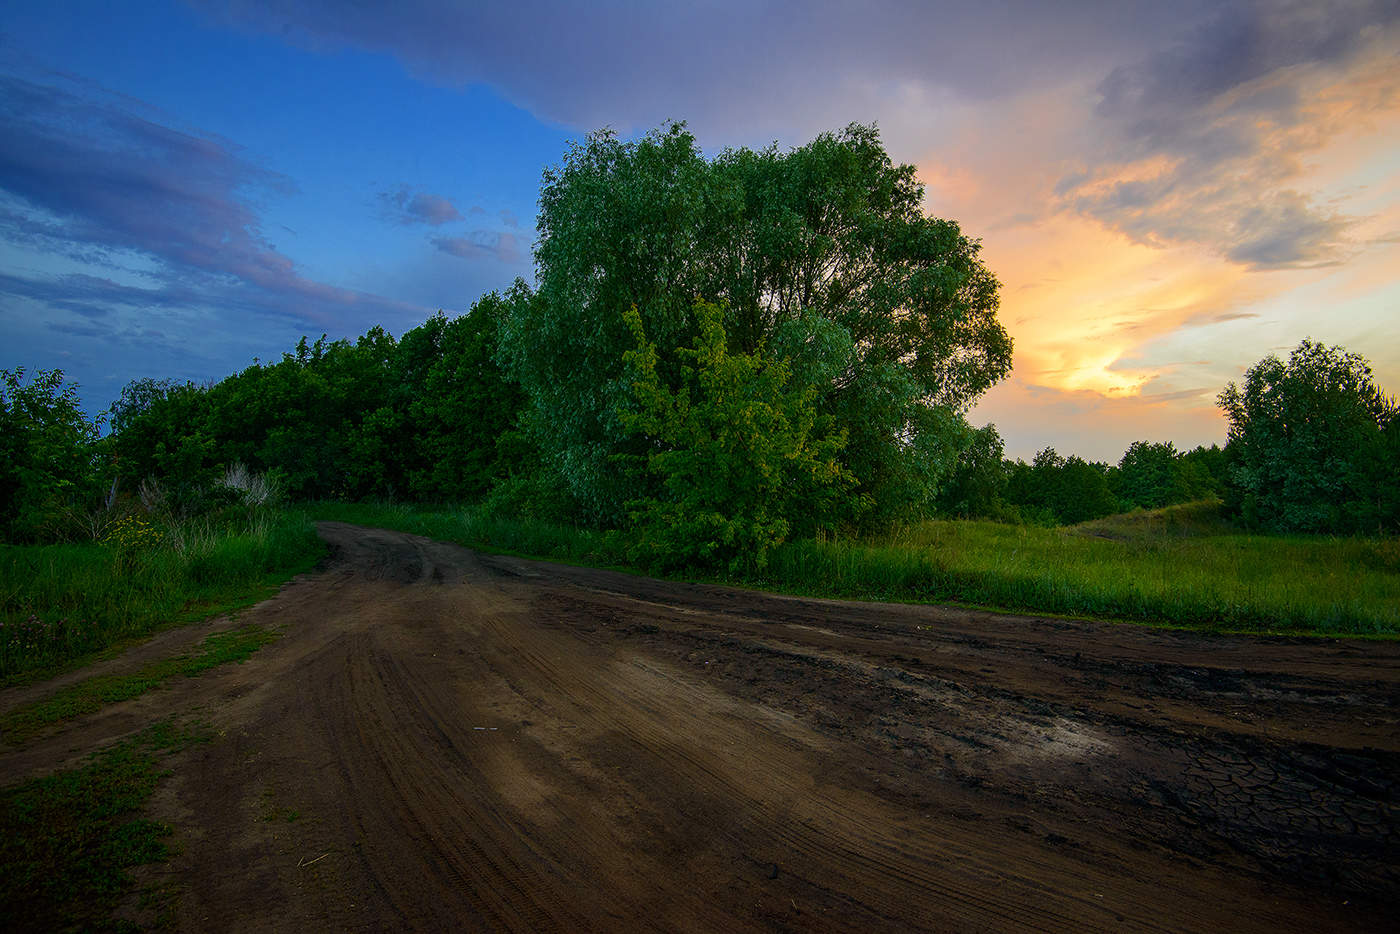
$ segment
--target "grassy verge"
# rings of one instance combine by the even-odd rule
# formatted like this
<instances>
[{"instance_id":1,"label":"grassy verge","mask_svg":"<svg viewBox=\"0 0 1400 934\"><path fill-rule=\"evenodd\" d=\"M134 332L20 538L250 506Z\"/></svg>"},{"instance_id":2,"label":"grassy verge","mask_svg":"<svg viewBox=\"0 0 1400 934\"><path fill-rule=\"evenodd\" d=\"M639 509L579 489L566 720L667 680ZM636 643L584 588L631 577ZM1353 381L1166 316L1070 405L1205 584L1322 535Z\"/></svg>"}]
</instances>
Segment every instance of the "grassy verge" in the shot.
<instances>
[{"instance_id":1,"label":"grassy verge","mask_svg":"<svg viewBox=\"0 0 1400 934\"><path fill-rule=\"evenodd\" d=\"M91 660L93 654L173 624L199 619L259 600L291 577L313 567L325 553L311 520L300 511L262 515L234 528L199 522L181 523L144 537L136 546L92 543L39 546L0 546L0 685L47 675Z\"/></svg>"},{"instance_id":2,"label":"grassy verge","mask_svg":"<svg viewBox=\"0 0 1400 934\"><path fill-rule=\"evenodd\" d=\"M1131 514L1069 528L1049 529L976 521L927 521L891 534L842 540L789 542L774 552L763 575L722 581L807 595L916 602L950 602L1017 611L1128 620L1202 630L1328 635L1394 636L1400 632L1400 541L1389 539L1283 537L1242 534L1219 520L1209 503ZM618 536L539 523L484 517L471 510L444 511L359 504L319 504L313 516L401 530L480 548L574 563L624 566L625 544Z\"/></svg>"},{"instance_id":3,"label":"grassy verge","mask_svg":"<svg viewBox=\"0 0 1400 934\"><path fill-rule=\"evenodd\" d=\"M961 521L925 522L891 535L867 540L789 543L775 553L765 578L775 587L794 592L922 602L947 601L1022 611L1131 620L1203 630L1328 635L1395 636L1400 630L1400 541L1259 536L1187 521L1168 510L1059 530Z\"/></svg>"},{"instance_id":4,"label":"grassy verge","mask_svg":"<svg viewBox=\"0 0 1400 934\"><path fill-rule=\"evenodd\" d=\"M276 639L276 633L259 626L247 626L211 635L202 641L199 653L182 655L151 663L132 673L89 678L72 685L43 700L20 707L0 715L0 740L10 745L22 744L52 724L95 711L105 705L133 698L178 675L193 677L210 668L230 662L242 662L260 647Z\"/></svg>"},{"instance_id":5,"label":"grassy verge","mask_svg":"<svg viewBox=\"0 0 1400 934\"><path fill-rule=\"evenodd\" d=\"M162 761L173 752L210 737L202 730L181 728L168 721L153 726L134 737L100 753L81 767L0 790L0 889L0 914L8 931L131 930L135 925L113 921L111 915L133 884L128 872L131 867L168 859L170 827L140 817L140 810L166 772Z\"/></svg>"}]
</instances>

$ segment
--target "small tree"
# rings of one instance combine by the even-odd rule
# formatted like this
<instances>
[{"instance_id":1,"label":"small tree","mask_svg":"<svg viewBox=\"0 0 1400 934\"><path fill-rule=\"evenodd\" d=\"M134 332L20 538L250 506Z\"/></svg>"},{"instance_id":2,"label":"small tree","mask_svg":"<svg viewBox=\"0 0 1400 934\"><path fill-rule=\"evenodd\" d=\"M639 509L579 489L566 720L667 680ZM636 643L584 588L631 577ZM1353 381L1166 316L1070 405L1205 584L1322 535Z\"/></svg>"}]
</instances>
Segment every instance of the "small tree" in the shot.
<instances>
[{"instance_id":1,"label":"small tree","mask_svg":"<svg viewBox=\"0 0 1400 934\"><path fill-rule=\"evenodd\" d=\"M1008 471L1004 461L1004 443L995 425L990 424L970 432L972 442L962 451L952 476L939 495L938 506L941 513L962 518L1000 515L1004 510L1003 498L1008 484Z\"/></svg>"},{"instance_id":2,"label":"small tree","mask_svg":"<svg viewBox=\"0 0 1400 934\"><path fill-rule=\"evenodd\" d=\"M1106 464L1087 462L1076 456L1062 457L1051 447L1037 453L1031 466L1018 461L1010 468L1007 495L1008 501L1021 508L1022 516L1039 524L1048 514L1057 524L1068 525L1106 516L1117 511L1118 504L1108 485Z\"/></svg>"},{"instance_id":3,"label":"small tree","mask_svg":"<svg viewBox=\"0 0 1400 934\"><path fill-rule=\"evenodd\" d=\"M1217 399L1229 421L1228 448L1232 464L1230 500L1248 523L1280 531L1318 532L1361 531L1400 528L1400 407L1373 383L1371 367L1361 355L1305 339L1291 354L1287 364L1271 354L1246 372L1243 388L1230 383Z\"/></svg>"},{"instance_id":4,"label":"small tree","mask_svg":"<svg viewBox=\"0 0 1400 934\"><path fill-rule=\"evenodd\" d=\"M65 534L67 512L95 496L100 485L94 465L94 444L98 435L96 424L81 411L75 385L65 385L62 370L36 370L26 382L24 368L0 371L0 531L9 540L34 540Z\"/></svg>"},{"instance_id":5,"label":"small tree","mask_svg":"<svg viewBox=\"0 0 1400 934\"><path fill-rule=\"evenodd\" d=\"M1191 496L1191 490L1178 453L1171 442L1157 443L1138 441L1131 444L1119 462L1117 479L1118 483L1117 494L1124 504L1147 509L1153 509L1187 501Z\"/></svg>"},{"instance_id":6,"label":"small tree","mask_svg":"<svg viewBox=\"0 0 1400 934\"><path fill-rule=\"evenodd\" d=\"M835 461L845 436L825 429L814 408L814 388L792 384L788 363L759 353L730 353L720 306L701 302L694 306L698 332L690 348L680 348L677 386L669 387L659 374L657 347L647 339L640 315L634 307L623 316L636 344L623 358L630 399L617 413L625 429L642 439L644 454L620 457L630 465L632 481L651 487L649 494L628 503L638 535L630 557L645 566L661 569L691 565L720 565L736 570L765 567L769 551L785 540L791 529L790 516L818 517L832 513L855 479Z\"/></svg>"}]
</instances>

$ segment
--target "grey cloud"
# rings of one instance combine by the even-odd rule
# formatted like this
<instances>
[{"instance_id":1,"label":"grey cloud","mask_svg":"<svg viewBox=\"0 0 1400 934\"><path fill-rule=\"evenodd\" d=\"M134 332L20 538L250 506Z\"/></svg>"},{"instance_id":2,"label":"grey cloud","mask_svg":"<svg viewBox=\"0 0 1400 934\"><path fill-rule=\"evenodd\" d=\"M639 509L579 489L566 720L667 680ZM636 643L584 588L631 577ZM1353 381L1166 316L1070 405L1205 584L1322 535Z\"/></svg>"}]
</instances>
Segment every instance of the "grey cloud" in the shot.
<instances>
[{"instance_id":1,"label":"grey cloud","mask_svg":"<svg viewBox=\"0 0 1400 934\"><path fill-rule=\"evenodd\" d=\"M51 304L56 307L90 319L103 319L112 313L109 309L70 300L62 300Z\"/></svg>"},{"instance_id":2,"label":"grey cloud","mask_svg":"<svg viewBox=\"0 0 1400 934\"><path fill-rule=\"evenodd\" d=\"M436 226L462 219L462 215L449 199L439 195L423 192L413 192L406 186L394 192L381 194L380 198L394 209L394 220L403 224L421 223Z\"/></svg>"},{"instance_id":3,"label":"grey cloud","mask_svg":"<svg viewBox=\"0 0 1400 934\"><path fill-rule=\"evenodd\" d=\"M1357 51L1370 27L1392 23L1400 14L1400 5L1392 0L1309 0L1288 2L1264 1L1222 4L1215 16L1194 28L1183 40L1137 64L1117 67L1102 81L1099 113L1111 120L1123 121L1136 130L1150 126L1143 118L1161 114L1171 119L1207 104L1223 94L1263 76L1294 65L1342 62Z\"/></svg>"},{"instance_id":4,"label":"grey cloud","mask_svg":"<svg viewBox=\"0 0 1400 934\"><path fill-rule=\"evenodd\" d=\"M307 0L291 5L241 0L202 0L198 4L220 20L253 27L310 48L329 50L346 45L393 54L418 76L448 84L487 83L539 117L585 130L613 124L625 132L675 118L688 119L701 135L726 134L722 142L764 142L784 133L802 135L876 117L891 100L911 89L985 102L1052 80L1111 49L1147 53L1146 41L1175 23L1196 21L1210 0L1130 4L1114 0L1084 0L1069 5L1017 0L978 4L897 0L831 2L720 0L700 5L642 4L619 0L579 4L563 0L521 0L508 4L465 4L449 0L408 0L390 5Z\"/></svg>"},{"instance_id":5,"label":"grey cloud","mask_svg":"<svg viewBox=\"0 0 1400 934\"><path fill-rule=\"evenodd\" d=\"M309 280L296 273L295 264L263 239L257 216L245 199L247 190L290 191L290 181L249 162L232 142L162 126L131 111L131 102L114 100L93 89L41 85L0 74L0 187L8 196L0 204L0 236L113 267L120 251L134 251L158 261L152 289L138 289L90 276L69 276L17 285L12 276L3 285L43 301L115 302L139 307L201 305L263 313L326 326L351 309L404 313L402 304Z\"/></svg>"},{"instance_id":6,"label":"grey cloud","mask_svg":"<svg viewBox=\"0 0 1400 934\"><path fill-rule=\"evenodd\" d=\"M1248 266L1269 268L1320 264L1334 261L1340 255L1345 230L1351 222L1342 216L1324 214L1295 192L1282 192L1265 202L1256 204L1241 211L1235 226L1236 241L1225 253L1229 259Z\"/></svg>"},{"instance_id":7,"label":"grey cloud","mask_svg":"<svg viewBox=\"0 0 1400 934\"><path fill-rule=\"evenodd\" d=\"M522 250L518 239L514 234L484 231L478 230L464 237L436 238L432 240L433 245L442 252L464 259L473 260L486 258L493 259L506 264L518 263L522 258Z\"/></svg>"},{"instance_id":8,"label":"grey cloud","mask_svg":"<svg viewBox=\"0 0 1400 934\"><path fill-rule=\"evenodd\" d=\"M1134 64L1117 67L1102 81L1093 130L1098 136L1099 160L1088 170L1066 174L1055 188L1061 206L1085 214L1145 244L1200 244L1232 262L1256 269L1316 266L1343 261L1354 247L1347 238L1354 219L1332 212L1293 186L1300 171L1299 152L1325 142L1326 124L1308 112L1302 89L1323 70L1338 79L1366 55L1393 55L1400 33L1400 0L1334 0L1330 2L1232 3L1167 47Z\"/></svg>"},{"instance_id":9,"label":"grey cloud","mask_svg":"<svg viewBox=\"0 0 1400 934\"><path fill-rule=\"evenodd\" d=\"M1207 387L1198 387L1181 390L1142 394L1140 397L1142 401L1152 403L1159 403L1199 398L1213 395L1217 390Z\"/></svg>"},{"instance_id":10,"label":"grey cloud","mask_svg":"<svg viewBox=\"0 0 1400 934\"><path fill-rule=\"evenodd\" d=\"M70 322L63 322L51 321L46 323L46 327L52 331L72 336L96 338L110 338L113 333L111 328L101 325L89 325Z\"/></svg>"}]
</instances>

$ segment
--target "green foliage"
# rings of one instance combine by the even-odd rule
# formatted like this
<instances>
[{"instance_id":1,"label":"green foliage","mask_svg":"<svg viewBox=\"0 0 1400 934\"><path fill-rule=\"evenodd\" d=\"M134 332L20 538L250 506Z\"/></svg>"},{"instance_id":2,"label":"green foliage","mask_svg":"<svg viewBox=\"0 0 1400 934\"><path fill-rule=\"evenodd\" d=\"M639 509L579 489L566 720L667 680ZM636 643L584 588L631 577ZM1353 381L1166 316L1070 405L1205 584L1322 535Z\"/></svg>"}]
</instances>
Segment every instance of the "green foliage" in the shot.
<instances>
[{"instance_id":1,"label":"green foliage","mask_svg":"<svg viewBox=\"0 0 1400 934\"><path fill-rule=\"evenodd\" d=\"M86 765L0 790L0 866L0 917L5 917L7 930L28 932L117 930L111 915L133 883L128 871L132 867L168 859L170 827L139 817L140 810L165 774L164 760L171 752L210 738L206 731L183 729L165 721L96 755Z\"/></svg>"},{"instance_id":2,"label":"green foliage","mask_svg":"<svg viewBox=\"0 0 1400 934\"><path fill-rule=\"evenodd\" d=\"M537 255L537 293L518 285L501 331L502 358L527 399L526 425L551 470L570 490L586 522L621 523L633 493L613 458L642 454L618 418L631 399L622 357L634 344L621 310L637 306L647 338L659 349L661 381L669 384L699 325L690 311L697 298L722 304L727 341L735 354L773 353L789 367L792 381L815 389L814 408L848 438L839 462L855 477L863 496L850 502L847 519L872 521L925 511L968 437L960 412L1010 369L1012 343L996 319L998 284L979 259L979 246L950 222L923 217L913 167L892 165L873 128L854 125L789 152L732 150L707 163L683 125L672 124L635 142L623 142L607 131L592 134L543 176Z\"/></svg>"},{"instance_id":3,"label":"green foliage","mask_svg":"<svg viewBox=\"0 0 1400 934\"><path fill-rule=\"evenodd\" d=\"M76 659L176 623L200 618L262 598L291 576L311 568L324 554L324 545L303 513L264 513L247 520L240 510L238 519L222 526L204 518L156 524L161 541L133 542L134 547L95 543L0 547L0 679L62 667Z\"/></svg>"},{"instance_id":4,"label":"green foliage","mask_svg":"<svg viewBox=\"0 0 1400 934\"><path fill-rule=\"evenodd\" d=\"M112 449L126 487L132 489L148 477L160 480L176 516L200 515L247 495L224 496L222 479L228 465L243 464L255 475L265 475L292 499L333 496L354 499L404 497L441 500L480 499L507 468L495 445L518 419L519 391L505 379L495 360L498 329L505 301L493 292L479 300L469 314L450 320L439 313L398 341L376 326L354 341L301 340L294 352L269 365L256 364L209 387L141 379L128 385L112 408Z\"/></svg>"},{"instance_id":5,"label":"green foliage","mask_svg":"<svg viewBox=\"0 0 1400 934\"><path fill-rule=\"evenodd\" d=\"M807 526L830 523L855 480L835 459L845 442L844 433L830 431L828 419L819 419L813 404L816 391L809 385L792 386L790 366L763 353L731 353L719 306L698 301L694 308L698 331L691 347L676 351L680 360L675 388L661 380L657 347L647 339L640 314L634 307L624 317L637 343L624 354L625 376L633 398L617 413L623 428L643 440L644 453L630 458L629 479L646 489L648 476L661 481L651 494L629 502L635 535L630 557L644 567L662 569L689 566L725 566L732 570L764 566L769 551L786 539L793 526L789 518L805 514Z\"/></svg>"},{"instance_id":6,"label":"green foliage","mask_svg":"<svg viewBox=\"0 0 1400 934\"><path fill-rule=\"evenodd\" d=\"M467 315L447 321L441 315L403 336L398 364L402 384L410 393L406 415L411 429L408 445L414 456L408 475L408 490L416 499L446 501L477 500L487 493L492 484L508 472L510 449L500 450L501 438L514 428L522 402L519 389L505 377L495 359L501 323L510 299L491 293L481 298Z\"/></svg>"},{"instance_id":7,"label":"green foliage","mask_svg":"<svg viewBox=\"0 0 1400 934\"><path fill-rule=\"evenodd\" d=\"M1393 636L1400 632L1400 588L1395 541L1386 539L1293 539L1244 534L1201 513L1219 511L1215 503L1169 509L1154 521L1140 513L1131 525L1097 523L1065 529L1046 529L989 522L928 521L888 535L847 540L793 541L774 551L760 584L794 592L825 596L917 602L960 602L1003 609L1137 620L1211 631L1290 632L1324 635L1352 634Z\"/></svg>"},{"instance_id":8,"label":"green foliage","mask_svg":"<svg viewBox=\"0 0 1400 934\"><path fill-rule=\"evenodd\" d=\"M1004 498L1009 479L1004 460L1004 443L995 425L990 424L971 432L970 442L959 456L955 471L939 496L938 509L941 514L960 518L993 517L1004 513Z\"/></svg>"},{"instance_id":9,"label":"green foliage","mask_svg":"<svg viewBox=\"0 0 1400 934\"><path fill-rule=\"evenodd\" d=\"M1326 532L1393 530L1400 528L1400 406L1375 386L1370 367L1362 356L1305 339L1291 354L1286 364L1271 354L1247 371L1243 388L1230 383L1217 400L1230 422L1228 450L1232 465L1229 501L1248 523L1279 531Z\"/></svg>"},{"instance_id":10,"label":"green foliage","mask_svg":"<svg viewBox=\"0 0 1400 934\"><path fill-rule=\"evenodd\" d=\"M1185 454L1179 453L1171 442L1159 443L1138 441L1131 444L1121 459L1113 479L1114 491L1125 508L1154 509L1218 495L1220 488L1211 470L1223 470L1223 455L1219 448L1198 448Z\"/></svg>"},{"instance_id":11,"label":"green foliage","mask_svg":"<svg viewBox=\"0 0 1400 934\"><path fill-rule=\"evenodd\" d=\"M1067 525L1102 517L1118 511L1119 505L1108 485L1109 468L1105 464L1087 462L1076 456L1062 457L1052 448L1046 448L1037 454L1031 465L1018 461L1009 467L1006 495L1008 502L1020 509L1022 518L1032 524Z\"/></svg>"},{"instance_id":12,"label":"green foliage","mask_svg":"<svg viewBox=\"0 0 1400 934\"><path fill-rule=\"evenodd\" d=\"M64 384L62 371L35 371L26 382L23 368L14 370L0 370L0 535L6 541L30 541L70 537L75 523L72 515L100 495L94 448L98 435L97 426L80 410L76 386Z\"/></svg>"}]
</instances>

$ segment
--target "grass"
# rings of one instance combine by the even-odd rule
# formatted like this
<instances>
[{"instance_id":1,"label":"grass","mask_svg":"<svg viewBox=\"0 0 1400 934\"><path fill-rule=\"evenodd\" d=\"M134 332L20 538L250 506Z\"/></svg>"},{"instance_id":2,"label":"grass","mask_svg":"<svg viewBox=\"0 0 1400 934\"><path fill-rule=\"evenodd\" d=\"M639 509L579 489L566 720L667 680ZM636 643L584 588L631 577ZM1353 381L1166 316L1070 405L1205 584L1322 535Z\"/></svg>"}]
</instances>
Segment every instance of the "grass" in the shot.
<instances>
[{"instance_id":1,"label":"grass","mask_svg":"<svg viewBox=\"0 0 1400 934\"><path fill-rule=\"evenodd\" d=\"M183 728L167 720L150 727L134 737L97 754L85 766L0 789L0 915L10 932L130 930L136 926L110 917L133 886L129 868L168 859L171 827L140 817L140 811L166 772L163 761L174 752L211 737L204 728Z\"/></svg>"},{"instance_id":2,"label":"grass","mask_svg":"<svg viewBox=\"0 0 1400 934\"><path fill-rule=\"evenodd\" d=\"M709 579L806 595L915 602L948 602L1013 611L1124 620L1209 631L1394 637L1400 630L1400 540L1270 536L1242 533L1222 520L1215 504L1202 503L1117 516L1068 528L1038 528L979 521L930 520L887 534L834 540L790 542L776 549L762 575ZM317 504L313 516L400 530L489 550L573 563L617 567L625 565L625 541L619 535L482 515L474 510L435 511L410 507L357 504Z\"/></svg>"},{"instance_id":3,"label":"grass","mask_svg":"<svg viewBox=\"0 0 1400 934\"><path fill-rule=\"evenodd\" d=\"M260 647L278 638L278 634L259 626L246 626L209 636L200 644L200 653L181 655L151 663L132 673L92 677L76 683L43 700L17 708L0 715L0 739L11 746L24 743L52 724L98 710L104 705L133 698L176 676L194 677L210 668L231 662L241 663Z\"/></svg>"},{"instance_id":4,"label":"grass","mask_svg":"<svg viewBox=\"0 0 1400 934\"><path fill-rule=\"evenodd\" d=\"M289 578L314 566L325 553L311 520L300 511L261 514L233 527L200 521L171 524L150 535L135 535L122 542L26 546L0 545L0 686L52 674L87 662L104 649L129 643L163 628L244 606L268 595Z\"/></svg>"},{"instance_id":5,"label":"grass","mask_svg":"<svg viewBox=\"0 0 1400 934\"><path fill-rule=\"evenodd\" d=\"M1210 504L1193 504L1054 530L971 521L929 521L883 536L857 540L789 543L775 552L763 582L790 592L921 602L948 601L1027 612L1130 620L1202 630L1292 634L1393 636L1400 632L1400 541L1389 539L1282 537L1242 534L1215 518Z\"/></svg>"}]
</instances>

